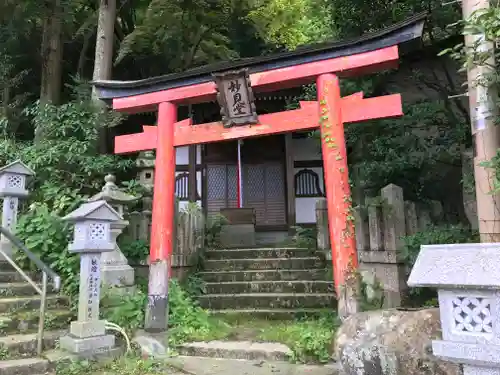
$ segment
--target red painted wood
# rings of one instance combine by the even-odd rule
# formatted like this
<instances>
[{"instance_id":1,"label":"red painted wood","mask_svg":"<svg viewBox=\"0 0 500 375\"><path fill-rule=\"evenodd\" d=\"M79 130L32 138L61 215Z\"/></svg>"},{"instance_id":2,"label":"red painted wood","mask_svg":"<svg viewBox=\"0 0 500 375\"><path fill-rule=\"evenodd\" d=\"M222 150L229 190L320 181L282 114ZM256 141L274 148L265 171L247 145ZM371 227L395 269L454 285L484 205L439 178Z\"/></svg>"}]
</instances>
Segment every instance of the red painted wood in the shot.
<instances>
[{"instance_id":1,"label":"red painted wood","mask_svg":"<svg viewBox=\"0 0 500 375\"><path fill-rule=\"evenodd\" d=\"M150 261L154 262L158 260L169 260L173 250L173 246L175 194L175 167L174 128L177 117L177 109L176 105L168 102L159 104L158 117L158 125L155 132L158 136L158 143L156 149L156 155L154 185L154 195L152 215L152 227L150 249ZM148 131L142 134L149 134L153 132ZM145 127L146 130L152 127Z\"/></svg>"},{"instance_id":2,"label":"red painted wood","mask_svg":"<svg viewBox=\"0 0 500 375\"><path fill-rule=\"evenodd\" d=\"M308 102L302 101L300 109L264 115L259 116L260 124L229 128L224 128L220 122L197 125L193 128L189 119L177 122L175 128L175 146L215 142L223 140L232 140L256 136L260 136L295 131L313 129L319 126L317 114L317 102L313 101ZM342 98L342 113L343 123L358 122L374 119L402 116L402 102L399 94L363 99L361 92ZM157 140L156 126L143 126L144 132L140 133L115 137L115 154L122 154L155 149Z\"/></svg>"},{"instance_id":3,"label":"red painted wood","mask_svg":"<svg viewBox=\"0 0 500 375\"><path fill-rule=\"evenodd\" d=\"M113 109L119 111L124 111L130 113L149 111L154 111L159 103L165 102L186 103L188 102L192 104L205 102L215 100L216 90L216 86L214 82L209 82L190 86L181 87L173 89L121 98L113 99Z\"/></svg>"},{"instance_id":4,"label":"red painted wood","mask_svg":"<svg viewBox=\"0 0 500 375\"><path fill-rule=\"evenodd\" d=\"M229 140L283 133L287 132L313 129L319 127L317 112L318 102L301 102L301 109L269 114L259 116L259 124L228 128L224 128L221 122L203 124L192 126L185 124L175 127L175 145L180 146ZM344 122L357 122L380 118L395 117L402 115L401 96L398 94L366 99L360 99L349 97L343 98L342 105L343 113L342 117Z\"/></svg>"},{"instance_id":5,"label":"red painted wood","mask_svg":"<svg viewBox=\"0 0 500 375\"><path fill-rule=\"evenodd\" d=\"M374 71L396 65L399 59L398 46L392 46L377 50L358 54L298 65L292 67L276 69L264 72L256 73L250 75L252 86L255 92L262 92L273 91L279 88L286 88L312 82L316 76L326 73L339 73L345 75L353 74L359 71ZM122 98L113 99L113 109L118 111L133 112L152 110L161 102L173 102L179 104L196 103L214 100L216 94L215 83L209 82L200 84Z\"/></svg>"},{"instance_id":6,"label":"red painted wood","mask_svg":"<svg viewBox=\"0 0 500 375\"><path fill-rule=\"evenodd\" d=\"M157 133L156 126L143 126L143 132L133 134L117 136L115 138L115 145L114 150L116 154L130 153L134 152L150 150L156 149L157 139Z\"/></svg>"},{"instance_id":7,"label":"red painted wood","mask_svg":"<svg viewBox=\"0 0 500 375\"><path fill-rule=\"evenodd\" d=\"M351 198L348 174L347 155L342 115L343 103L340 96L339 78L332 74L325 74L318 77L317 82L317 87L319 106L320 127L326 192L328 212L329 228L332 247L332 258L335 284L337 293L341 293L340 286L345 285L348 268L357 269L357 258L354 231L354 225L351 212Z\"/></svg>"},{"instance_id":8,"label":"red painted wood","mask_svg":"<svg viewBox=\"0 0 500 375\"><path fill-rule=\"evenodd\" d=\"M391 61L395 61L399 60L398 45L373 51L347 56L309 63L252 74L251 79L252 87L258 87L262 88L277 83L289 82L291 81L300 84L311 82L320 74L338 72L342 74L348 74L361 68L376 68L379 64Z\"/></svg>"}]
</instances>

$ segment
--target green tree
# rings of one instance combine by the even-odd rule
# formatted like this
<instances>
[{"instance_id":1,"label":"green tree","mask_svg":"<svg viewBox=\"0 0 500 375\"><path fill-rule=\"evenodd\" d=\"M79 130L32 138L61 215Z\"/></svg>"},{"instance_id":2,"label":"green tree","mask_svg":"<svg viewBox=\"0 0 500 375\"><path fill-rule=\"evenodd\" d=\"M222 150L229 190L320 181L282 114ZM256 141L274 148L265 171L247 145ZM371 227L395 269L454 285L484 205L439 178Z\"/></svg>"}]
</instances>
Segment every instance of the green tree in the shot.
<instances>
[{"instance_id":1,"label":"green tree","mask_svg":"<svg viewBox=\"0 0 500 375\"><path fill-rule=\"evenodd\" d=\"M227 33L231 10L230 1L226 0L215 2L204 0L174 1L152 0L148 7L140 17L133 31L125 37L121 44L117 58L117 63L125 62L127 57L129 64L131 60L145 65L150 58L163 61L161 74L184 70L199 65L221 60L225 60L237 57L237 53L229 47L230 43ZM152 73L153 67L149 68L145 67L148 75Z\"/></svg>"},{"instance_id":2,"label":"green tree","mask_svg":"<svg viewBox=\"0 0 500 375\"><path fill-rule=\"evenodd\" d=\"M257 0L253 5L253 9L249 12L248 17L255 25L260 36L267 42L282 48L293 50L298 46L314 42L320 42L338 36L338 31L333 21L332 11L328 1L322 0Z\"/></svg>"}]
</instances>

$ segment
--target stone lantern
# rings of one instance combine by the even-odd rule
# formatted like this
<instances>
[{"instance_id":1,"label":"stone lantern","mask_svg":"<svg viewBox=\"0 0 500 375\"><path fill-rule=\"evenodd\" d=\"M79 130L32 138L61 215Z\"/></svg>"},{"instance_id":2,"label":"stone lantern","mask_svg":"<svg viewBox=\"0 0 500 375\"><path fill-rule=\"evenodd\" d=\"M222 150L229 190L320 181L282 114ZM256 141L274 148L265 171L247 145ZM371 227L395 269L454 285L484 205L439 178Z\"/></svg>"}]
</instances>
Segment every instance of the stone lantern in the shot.
<instances>
[{"instance_id":1,"label":"stone lantern","mask_svg":"<svg viewBox=\"0 0 500 375\"><path fill-rule=\"evenodd\" d=\"M78 320L71 322L69 335L61 338L60 343L61 348L82 357L89 357L112 350L115 345L115 335L106 335L105 322L99 319L100 286L101 280L100 270L101 254L113 251L115 246L111 233L111 224L123 220L120 214L113 209L109 204L102 200L84 204L62 219L74 223L74 240L68 247L69 251L80 254L80 281L78 315Z\"/></svg>"},{"instance_id":2,"label":"stone lantern","mask_svg":"<svg viewBox=\"0 0 500 375\"><path fill-rule=\"evenodd\" d=\"M432 340L432 350L434 355L443 360L463 365L463 375L500 375L500 243L481 243L473 244L427 245L422 246L408 281L408 285L414 287L437 287L439 302L442 336L442 340Z\"/></svg>"},{"instance_id":3,"label":"stone lantern","mask_svg":"<svg viewBox=\"0 0 500 375\"><path fill-rule=\"evenodd\" d=\"M26 181L27 177L33 176L34 172L22 162L18 160L0 168L0 196L5 197L26 197L30 194L26 189Z\"/></svg>"},{"instance_id":4,"label":"stone lantern","mask_svg":"<svg viewBox=\"0 0 500 375\"><path fill-rule=\"evenodd\" d=\"M136 163L137 169L138 167L137 179L141 186L145 189L146 193L142 198L142 211L137 215L135 229L138 239L146 241L150 240L152 213L152 200L154 184L155 160L155 156L153 151L146 151L140 153Z\"/></svg>"},{"instance_id":5,"label":"stone lantern","mask_svg":"<svg viewBox=\"0 0 500 375\"><path fill-rule=\"evenodd\" d=\"M155 161L155 156L153 151L146 151L140 153L138 158L136 162L136 165L138 169L138 179L139 183L151 193L153 189L154 183Z\"/></svg>"},{"instance_id":6,"label":"stone lantern","mask_svg":"<svg viewBox=\"0 0 500 375\"><path fill-rule=\"evenodd\" d=\"M112 252L104 253L101 258L102 278L102 282L104 285L122 288L124 292L129 291L133 288L135 279L134 270L128 263L127 259L121 251L117 243L117 238L127 226L129 222L125 220L119 220L111 224L111 240L114 244L114 248ZM112 174L105 177L105 184L101 192L90 198L88 202L105 201L109 204L123 217L126 211L125 206L138 200L139 198L128 194L119 189L115 183L115 178Z\"/></svg>"},{"instance_id":7,"label":"stone lantern","mask_svg":"<svg viewBox=\"0 0 500 375\"><path fill-rule=\"evenodd\" d=\"M12 232L14 231L17 221L17 217L19 202L19 198L26 198L29 194L26 185L27 178L34 175L34 172L21 161L16 161L0 168L0 195L3 199L2 216L2 226ZM14 251L12 244L2 236L0 242L2 249L10 258Z\"/></svg>"}]
</instances>

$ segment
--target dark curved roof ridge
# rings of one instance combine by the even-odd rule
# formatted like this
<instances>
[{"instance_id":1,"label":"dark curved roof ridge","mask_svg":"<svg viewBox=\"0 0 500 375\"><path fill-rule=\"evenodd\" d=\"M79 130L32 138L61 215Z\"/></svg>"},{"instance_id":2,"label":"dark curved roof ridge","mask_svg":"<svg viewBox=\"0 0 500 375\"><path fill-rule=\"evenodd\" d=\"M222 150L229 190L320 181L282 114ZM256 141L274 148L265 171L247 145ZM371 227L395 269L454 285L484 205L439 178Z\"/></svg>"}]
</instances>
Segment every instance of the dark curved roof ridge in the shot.
<instances>
[{"instance_id":1,"label":"dark curved roof ridge","mask_svg":"<svg viewBox=\"0 0 500 375\"><path fill-rule=\"evenodd\" d=\"M268 55L219 62L194 68L178 73L173 73L139 80L127 81L105 80L92 82L98 92L99 97L104 100L114 98L140 94L207 82L212 80L212 73L244 68L248 68L251 73L259 72L337 57L366 52L395 45L410 43L421 38L424 23L428 13L422 12L412 17L376 32L365 34L360 37L343 41L327 42L302 46L293 51L282 52Z\"/></svg>"}]
</instances>

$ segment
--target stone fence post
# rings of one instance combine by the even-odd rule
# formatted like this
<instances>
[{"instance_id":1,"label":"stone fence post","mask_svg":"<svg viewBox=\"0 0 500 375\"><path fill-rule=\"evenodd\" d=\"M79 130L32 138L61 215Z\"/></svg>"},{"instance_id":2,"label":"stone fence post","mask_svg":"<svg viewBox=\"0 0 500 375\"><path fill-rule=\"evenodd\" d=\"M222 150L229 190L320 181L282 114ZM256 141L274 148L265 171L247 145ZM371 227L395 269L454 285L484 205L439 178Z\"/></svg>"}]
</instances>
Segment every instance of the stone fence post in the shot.
<instances>
[{"instance_id":1,"label":"stone fence post","mask_svg":"<svg viewBox=\"0 0 500 375\"><path fill-rule=\"evenodd\" d=\"M19 202L19 198L25 198L30 194L26 189L26 182L27 178L33 176L34 172L23 163L20 161L16 161L0 168L0 195L3 199L2 216L2 226L12 232L14 232L16 227ZM14 251L13 244L2 236L0 241L0 245L2 249L8 257L12 257ZM0 262L3 258L0 254Z\"/></svg>"},{"instance_id":2,"label":"stone fence post","mask_svg":"<svg viewBox=\"0 0 500 375\"><path fill-rule=\"evenodd\" d=\"M442 340L432 340L432 350L434 355L443 360L463 365L463 375L500 375L500 243L482 243L478 244L428 245L422 247L407 284L413 287L430 287L437 288L439 301L442 335Z\"/></svg>"},{"instance_id":3,"label":"stone fence post","mask_svg":"<svg viewBox=\"0 0 500 375\"><path fill-rule=\"evenodd\" d=\"M326 198L319 198L316 202L315 210L316 214L317 241L317 249L325 254L327 260L332 260L332 255L330 239L329 230L328 217L327 206L327 202Z\"/></svg>"},{"instance_id":4,"label":"stone fence post","mask_svg":"<svg viewBox=\"0 0 500 375\"><path fill-rule=\"evenodd\" d=\"M78 320L71 322L69 335L60 338L60 348L83 358L93 357L100 354L105 354L115 348L115 335L106 335L105 321L99 320L100 289L101 279L101 253L111 252L116 248L111 233L111 225L124 218L103 200L84 204L62 219L74 222L74 241L68 246L69 251L81 254L79 301L78 310Z\"/></svg>"},{"instance_id":5,"label":"stone fence post","mask_svg":"<svg viewBox=\"0 0 500 375\"><path fill-rule=\"evenodd\" d=\"M384 306L389 308L401 306L402 298L406 290L406 276L405 269L400 252L404 245L402 239L406 234L406 226L405 207L402 187L391 184L381 189L381 197L382 203L378 205L369 205L368 210L369 241L370 246L359 251L360 267L363 274L370 275L371 282L375 283L375 280L381 284L384 290ZM356 230L366 231L361 217L357 217ZM365 235L359 233L360 237Z\"/></svg>"}]
</instances>

